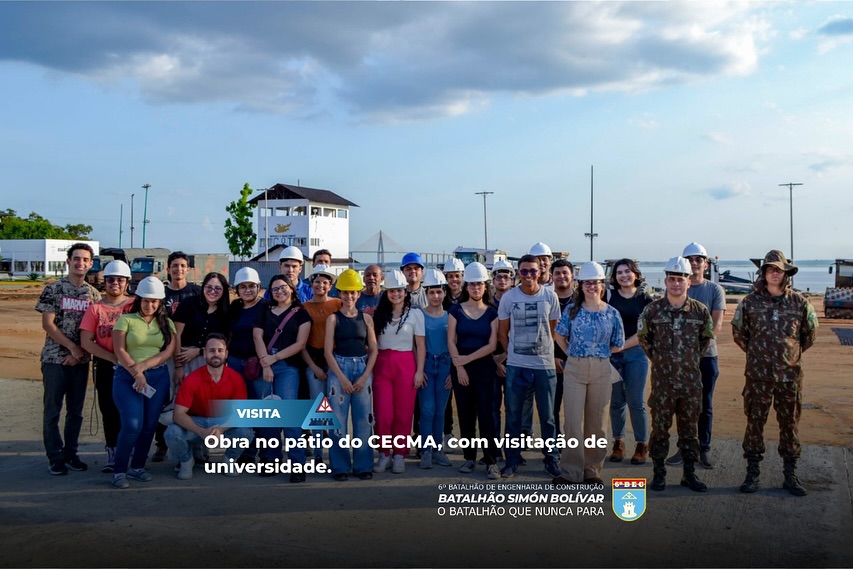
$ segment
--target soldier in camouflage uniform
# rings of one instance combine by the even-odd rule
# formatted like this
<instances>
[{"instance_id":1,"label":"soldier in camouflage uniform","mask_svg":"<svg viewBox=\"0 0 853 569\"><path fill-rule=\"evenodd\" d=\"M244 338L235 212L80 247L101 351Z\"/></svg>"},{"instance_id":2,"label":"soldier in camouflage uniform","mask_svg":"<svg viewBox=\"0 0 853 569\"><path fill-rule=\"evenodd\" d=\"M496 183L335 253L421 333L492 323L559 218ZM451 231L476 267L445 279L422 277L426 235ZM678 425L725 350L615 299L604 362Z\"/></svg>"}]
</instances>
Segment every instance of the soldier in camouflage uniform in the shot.
<instances>
[{"instance_id":1,"label":"soldier in camouflage uniform","mask_svg":"<svg viewBox=\"0 0 853 569\"><path fill-rule=\"evenodd\" d=\"M713 337L713 321L707 308L701 303L686 296L691 272L690 263L682 257L673 257L665 267L666 296L646 306L638 322L638 340L651 361L651 390L649 405L652 421L650 440L650 453L654 466L654 476L650 490L663 491L666 485L666 472L665 461L669 448L669 431L674 413L677 422L678 442L683 461L683 476L681 484L697 492L707 492L707 487L695 474L695 464L699 457L698 420L702 398L702 385L699 367L701 359Z\"/></svg>"},{"instance_id":2,"label":"soldier in camouflage uniform","mask_svg":"<svg viewBox=\"0 0 853 569\"><path fill-rule=\"evenodd\" d=\"M93 249L85 243L74 243L67 251L68 276L45 287L35 307L42 315L42 326L47 334L41 357L44 391L43 436L46 453L50 463L49 472L53 475L66 475L69 468L78 471L87 470L87 465L78 458L78 441L83 419L83 411L88 380L89 355L80 345L80 323L89 304L100 301L101 297L98 291L84 280L93 262ZM59 422L64 399L67 407L64 431L65 441L59 431Z\"/></svg>"},{"instance_id":3,"label":"soldier in camouflage uniform","mask_svg":"<svg viewBox=\"0 0 853 569\"><path fill-rule=\"evenodd\" d=\"M790 279L799 269L788 262L781 251L773 250L766 255L752 293L745 297L738 307L732 322L734 341L746 352L745 385L743 393L747 425L743 442L744 456L747 460L747 477L739 489L747 494L758 490L759 464L765 451L763 432L772 402L776 412L780 430L779 452L784 462L784 486L792 495L803 496L807 493L796 476L796 463L801 451L798 435L798 424L801 412L803 374L801 364L801 353L814 344L818 322L814 309L805 297L791 289Z\"/></svg>"}]
</instances>

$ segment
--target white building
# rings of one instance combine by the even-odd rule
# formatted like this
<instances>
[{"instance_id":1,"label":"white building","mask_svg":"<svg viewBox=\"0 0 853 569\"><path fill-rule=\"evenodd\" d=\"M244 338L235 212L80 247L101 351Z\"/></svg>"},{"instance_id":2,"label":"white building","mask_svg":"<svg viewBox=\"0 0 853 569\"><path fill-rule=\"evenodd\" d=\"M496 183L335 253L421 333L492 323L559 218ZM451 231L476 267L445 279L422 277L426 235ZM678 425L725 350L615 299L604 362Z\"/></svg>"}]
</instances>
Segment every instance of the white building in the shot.
<instances>
[{"instance_id":1,"label":"white building","mask_svg":"<svg viewBox=\"0 0 853 569\"><path fill-rule=\"evenodd\" d=\"M349 258L349 208L358 206L331 191L284 184L277 184L251 199L249 202L257 204L256 229L259 255L277 246L297 246L309 260L316 250L327 249L332 253L334 265Z\"/></svg>"},{"instance_id":2,"label":"white building","mask_svg":"<svg viewBox=\"0 0 853 569\"><path fill-rule=\"evenodd\" d=\"M33 272L46 277L67 275L68 269L66 262L68 249L72 244L80 242L85 243L92 247L95 256L99 254L99 241L51 239L33 239L31 240L0 240L0 252L2 252L2 264L0 270L17 275L28 275Z\"/></svg>"}]
</instances>

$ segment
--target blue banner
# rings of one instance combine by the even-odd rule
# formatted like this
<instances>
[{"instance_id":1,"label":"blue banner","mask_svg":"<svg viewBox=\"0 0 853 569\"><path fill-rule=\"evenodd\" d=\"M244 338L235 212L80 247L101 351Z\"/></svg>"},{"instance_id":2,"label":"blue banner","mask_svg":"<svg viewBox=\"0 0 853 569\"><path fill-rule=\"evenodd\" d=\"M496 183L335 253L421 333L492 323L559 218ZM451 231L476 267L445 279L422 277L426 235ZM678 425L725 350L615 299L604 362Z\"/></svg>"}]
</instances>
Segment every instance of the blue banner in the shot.
<instances>
[{"instance_id":1,"label":"blue banner","mask_svg":"<svg viewBox=\"0 0 853 569\"><path fill-rule=\"evenodd\" d=\"M285 400L275 399L253 400L221 400L213 402L216 415L223 418L222 425L228 427L250 427L254 428L273 427L297 427L307 430L315 430L340 429L340 423L330 404L324 395L320 394L314 401L306 400Z\"/></svg>"}]
</instances>

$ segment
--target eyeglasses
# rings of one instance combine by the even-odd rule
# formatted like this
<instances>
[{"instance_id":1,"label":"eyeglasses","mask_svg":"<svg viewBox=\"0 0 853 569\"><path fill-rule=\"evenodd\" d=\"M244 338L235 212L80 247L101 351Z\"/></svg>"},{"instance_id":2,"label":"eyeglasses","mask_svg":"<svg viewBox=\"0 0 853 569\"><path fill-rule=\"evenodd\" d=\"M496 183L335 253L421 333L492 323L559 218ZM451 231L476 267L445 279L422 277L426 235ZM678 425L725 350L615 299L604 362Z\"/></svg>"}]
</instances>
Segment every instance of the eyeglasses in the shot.
<instances>
[{"instance_id":1,"label":"eyeglasses","mask_svg":"<svg viewBox=\"0 0 853 569\"><path fill-rule=\"evenodd\" d=\"M270 290L271 293L274 294L285 292L287 290L289 290L289 286L283 285L281 286L275 287L271 287Z\"/></svg>"},{"instance_id":2,"label":"eyeglasses","mask_svg":"<svg viewBox=\"0 0 853 569\"><path fill-rule=\"evenodd\" d=\"M535 276L539 273L539 269L519 269L518 272L521 276Z\"/></svg>"},{"instance_id":3,"label":"eyeglasses","mask_svg":"<svg viewBox=\"0 0 853 569\"><path fill-rule=\"evenodd\" d=\"M110 284L117 283L122 284L125 278L126 277L115 277L111 276L105 278L106 283Z\"/></svg>"},{"instance_id":4,"label":"eyeglasses","mask_svg":"<svg viewBox=\"0 0 853 569\"><path fill-rule=\"evenodd\" d=\"M215 293L219 293L223 292L223 288L219 286L205 286L204 289L205 292Z\"/></svg>"},{"instance_id":5,"label":"eyeglasses","mask_svg":"<svg viewBox=\"0 0 853 569\"><path fill-rule=\"evenodd\" d=\"M498 279L508 279L512 276L508 273L497 273L493 275L493 279L497 280Z\"/></svg>"},{"instance_id":6,"label":"eyeglasses","mask_svg":"<svg viewBox=\"0 0 853 569\"><path fill-rule=\"evenodd\" d=\"M784 273L785 271L773 265L768 265L765 270L768 273Z\"/></svg>"},{"instance_id":7,"label":"eyeglasses","mask_svg":"<svg viewBox=\"0 0 853 569\"><path fill-rule=\"evenodd\" d=\"M600 281L583 281L581 285L585 288L592 288L601 286L603 283Z\"/></svg>"}]
</instances>

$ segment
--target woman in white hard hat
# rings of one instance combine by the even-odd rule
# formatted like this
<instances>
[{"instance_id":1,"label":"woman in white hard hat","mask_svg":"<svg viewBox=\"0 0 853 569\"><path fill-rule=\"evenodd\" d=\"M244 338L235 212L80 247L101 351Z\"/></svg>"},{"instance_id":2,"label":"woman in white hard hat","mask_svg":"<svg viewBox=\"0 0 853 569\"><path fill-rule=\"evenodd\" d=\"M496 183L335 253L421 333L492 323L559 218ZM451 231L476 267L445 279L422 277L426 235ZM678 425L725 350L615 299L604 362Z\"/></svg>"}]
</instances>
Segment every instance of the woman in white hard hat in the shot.
<instances>
[{"instance_id":1,"label":"woman in white hard hat","mask_svg":"<svg viewBox=\"0 0 853 569\"><path fill-rule=\"evenodd\" d=\"M637 465L646 463L648 454L649 426L649 414L645 400L645 389L647 384L649 368L649 361L638 341L637 332L637 324L644 307L655 300L645 289L640 287L644 279L636 262L627 258L619 260L614 264L610 279L613 289L608 298L608 303L619 311L623 323L626 339L622 350L611 355L611 363L622 379L612 385L610 414L614 443L610 461L619 463L623 460L625 449L624 437L625 433L626 415L630 415L631 424L636 444L636 448L630 463Z\"/></svg>"},{"instance_id":2,"label":"woman in white hard hat","mask_svg":"<svg viewBox=\"0 0 853 569\"><path fill-rule=\"evenodd\" d=\"M253 337L253 330L259 315L265 304L260 293L260 276L254 268L244 267L237 271L234 281L234 286L239 297L230 303L228 314L228 327L230 332L228 346L228 366L244 376L247 388L247 393L250 399L258 399L253 387L254 381L260 377L261 369L258 362L250 363L247 376L246 362L257 357Z\"/></svg>"},{"instance_id":3,"label":"woman in white hard hat","mask_svg":"<svg viewBox=\"0 0 853 569\"><path fill-rule=\"evenodd\" d=\"M129 266L124 261L116 260L106 265L104 270L105 284L104 295L99 303L90 304L80 324L81 336L81 347L93 355L94 371L94 382L103 425L107 456L102 473L112 473L115 465L115 449L120 428L120 417L112 395L114 368L117 361L114 351L112 332L115 324L122 315L129 312L133 306L132 299L126 294L131 275Z\"/></svg>"},{"instance_id":4,"label":"woman in white hard hat","mask_svg":"<svg viewBox=\"0 0 853 569\"><path fill-rule=\"evenodd\" d=\"M117 364L114 376L113 397L121 419L121 427L118 437L116 449L113 484L116 488L125 489L129 487L128 478L145 482L152 480L152 475L144 469L163 403L168 400L170 392L170 381L166 361L172 357L177 343L177 336L174 324L167 316L164 302L165 292L163 283L154 277L147 277L138 284L135 292L136 296L131 313L121 316L115 324L112 335Z\"/></svg>"},{"instance_id":5,"label":"woman in white hard hat","mask_svg":"<svg viewBox=\"0 0 853 569\"><path fill-rule=\"evenodd\" d=\"M459 303L450 308L448 320L448 345L453 365L451 375L462 438L472 439L478 434L489 442L484 451L483 462L487 468L487 476L491 479L500 479L500 472L496 464L494 439L496 435L493 412L495 388L496 365L492 355L497 345L498 313L489 303L488 270L481 263L475 262L465 267L463 291ZM471 474L477 465L477 448L466 448L463 453L465 461L458 471Z\"/></svg>"},{"instance_id":6,"label":"woman in white hard hat","mask_svg":"<svg viewBox=\"0 0 853 569\"><path fill-rule=\"evenodd\" d=\"M584 441L590 437L597 439L605 438L604 417L610 400L614 371L610 363L611 353L621 350L625 341L622 321L618 311L604 301L605 285L604 269L596 262L587 262L581 266L578 276L579 285L573 300L561 317L555 329L555 339L567 355L564 373L565 436L579 444L563 449L561 457L562 475L554 479L555 483L571 484L581 482L603 484L600 474L606 454L606 448L585 448Z\"/></svg>"},{"instance_id":7,"label":"woman in white hard hat","mask_svg":"<svg viewBox=\"0 0 853 569\"><path fill-rule=\"evenodd\" d=\"M272 277L268 287L273 301L261 309L253 330L253 336L256 352L262 367L262 378L255 380L254 391L260 398L273 397L285 400L298 400L299 378L299 368L302 364L302 351L307 341L311 326L310 316L302 308L295 285L286 275L280 274ZM260 462L272 465L284 458L280 446L276 448L260 448L259 453ZM288 450L288 458L291 463L305 464L306 459L305 448L296 448ZM280 437L282 428L256 428L259 437L269 440ZM301 436L299 427L284 428L285 438L296 440ZM305 482L305 473L292 473L289 481L293 483ZM262 476L271 476L277 473L271 466L258 472Z\"/></svg>"},{"instance_id":8,"label":"woman in white hard hat","mask_svg":"<svg viewBox=\"0 0 853 569\"><path fill-rule=\"evenodd\" d=\"M346 269L336 281L341 303L341 309L327 317L325 328L325 355L329 370L327 384L328 400L341 425L341 429L328 431L334 444L329 452L333 480L348 481L350 472L361 480L372 479L373 449L367 444L372 431L372 373L377 355L377 347L372 318L355 306L364 286L361 276L354 269ZM350 415L353 427L351 439L360 441L362 446L349 445L343 446L340 441L347 435Z\"/></svg>"},{"instance_id":9,"label":"woman in white hard hat","mask_svg":"<svg viewBox=\"0 0 853 569\"><path fill-rule=\"evenodd\" d=\"M205 364L203 349L208 334L218 332L228 337L229 333L228 327L229 287L227 279L219 272L210 272L204 278L202 284L202 295L193 297L180 303L173 317L178 335L178 341L175 356L175 370L174 379L176 390L186 375Z\"/></svg>"},{"instance_id":10,"label":"woman in white hard hat","mask_svg":"<svg viewBox=\"0 0 853 569\"><path fill-rule=\"evenodd\" d=\"M374 371L375 434L380 437L390 435L395 437L394 445L382 445L374 472L383 472L391 468L393 473L405 473L405 457L408 452L408 446L397 437L405 437L411 434L417 389L423 385L426 347L423 311L411 306L411 295L406 288L407 284L406 278L401 271L395 270L386 278L385 288L374 315L374 321L379 351Z\"/></svg>"},{"instance_id":11,"label":"woman in white hard hat","mask_svg":"<svg viewBox=\"0 0 853 569\"><path fill-rule=\"evenodd\" d=\"M303 359L307 366L306 372L310 399L314 400L318 395L326 393L328 369L324 352L326 320L329 316L341 308L341 298L331 298L329 293L336 280L336 276L327 265L318 265L313 268L309 278L312 287L313 297L303 303L303 308L310 315L312 322L311 329L306 346L302 354ZM322 462L323 457L322 448L316 448L313 453L314 459L318 462Z\"/></svg>"},{"instance_id":12,"label":"woman in white hard hat","mask_svg":"<svg viewBox=\"0 0 853 569\"><path fill-rule=\"evenodd\" d=\"M447 341L447 329L448 315L444 308L447 281L444 274L436 269L428 269L425 273L422 285L426 290L428 305L423 309L425 328L426 356L425 367L425 381L417 396L419 411L419 433L423 438L431 437L436 444L425 443L421 452L420 468L431 469L434 463L443 466L453 465L443 451L437 449L443 440L445 413L451 393L449 384L451 361Z\"/></svg>"}]
</instances>

